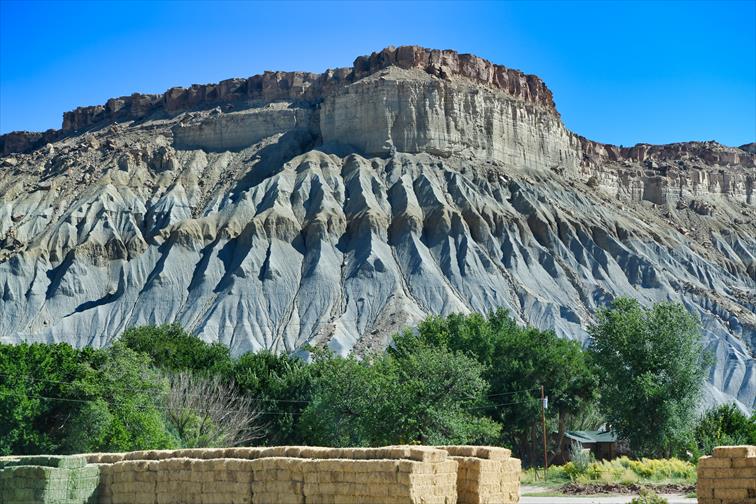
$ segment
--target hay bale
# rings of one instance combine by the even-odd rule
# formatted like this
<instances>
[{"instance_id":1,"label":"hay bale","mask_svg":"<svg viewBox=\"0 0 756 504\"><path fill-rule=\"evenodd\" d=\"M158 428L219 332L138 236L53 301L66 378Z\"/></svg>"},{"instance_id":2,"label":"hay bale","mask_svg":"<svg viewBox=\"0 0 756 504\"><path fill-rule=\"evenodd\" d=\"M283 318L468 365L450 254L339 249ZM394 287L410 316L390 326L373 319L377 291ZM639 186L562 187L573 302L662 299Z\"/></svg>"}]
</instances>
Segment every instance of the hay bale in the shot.
<instances>
[{"instance_id":1,"label":"hay bale","mask_svg":"<svg viewBox=\"0 0 756 504\"><path fill-rule=\"evenodd\" d=\"M715 447L713 451L713 457L718 458L737 458L756 457L756 446L748 445L741 445L737 446L723 446Z\"/></svg>"}]
</instances>

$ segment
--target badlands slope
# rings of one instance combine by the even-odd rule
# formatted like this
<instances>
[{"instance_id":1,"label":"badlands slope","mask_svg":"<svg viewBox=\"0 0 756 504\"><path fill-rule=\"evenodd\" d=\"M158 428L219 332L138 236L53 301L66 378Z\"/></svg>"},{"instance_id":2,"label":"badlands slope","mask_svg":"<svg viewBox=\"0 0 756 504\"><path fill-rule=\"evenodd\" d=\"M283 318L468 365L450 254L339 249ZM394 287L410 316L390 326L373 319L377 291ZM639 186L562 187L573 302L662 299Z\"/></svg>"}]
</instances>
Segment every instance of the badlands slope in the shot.
<instances>
[{"instance_id":1,"label":"badlands slope","mask_svg":"<svg viewBox=\"0 0 756 504\"><path fill-rule=\"evenodd\" d=\"M326 345L342 354L387 346L393 333L429 315L507 308L517 320L552 329L566 338L584 339L595 310L617 296L632 296L647 304L663 300L680 301L703 319L705 343L717 356L709 377L707 403L736 399L750 409L756 397L756 217L753 194L756 160L753 147L733 148L706 142L624 148L594 143L565 129L549 91L540 79L468 55L403 46L356 59L354 67L318 73L282 72L170 90L161 95L134 95L65 113L63 128L42 133L16 132L0 137L0 336L3 342L37 341L102 346L132 325L178 322L207 341L221 341L236 354L265 348L296 353L306 344Z\"/></svg>"}]
</instances>

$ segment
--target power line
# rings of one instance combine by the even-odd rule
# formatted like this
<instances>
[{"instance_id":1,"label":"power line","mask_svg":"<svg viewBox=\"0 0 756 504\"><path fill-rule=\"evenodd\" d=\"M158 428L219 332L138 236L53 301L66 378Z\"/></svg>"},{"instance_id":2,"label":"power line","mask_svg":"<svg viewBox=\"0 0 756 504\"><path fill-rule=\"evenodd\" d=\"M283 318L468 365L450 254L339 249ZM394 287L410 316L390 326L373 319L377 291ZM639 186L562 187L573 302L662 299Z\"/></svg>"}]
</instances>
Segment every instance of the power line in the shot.
<instances>
[{"instance_id":1,"label":"power line","mask_svg":"<svg viewBox=\"0 0 756 504\"><path fill-rule=\"evenodd\" d=\"M82 383L76 382L52 380L43 378L31 377L27 377L26 381L31 382L40 382L53 383L62 385L75 386L82 385ZM285 399L263 398L250 398L249 400L260 402L272 401L274 402L297 403L308 403L311 401L305 400ZM149 391L148 390L160 391L162 387L144 387L139 390ZM203 394L183 394L184 396L193 397L203 397ZM1 376L15 377L16 375L0 372ZM131 389L117 388L116 390L127 392L131 392Z\"/></svg>"},{"instance_id":2,"label":"power line","mask_svg":"<svg viewBox=\"0 0 756 504\"><path fill-rule=\"evenodd\" d=\"M88 403L97 402L98 399L75 399L55 397L45 396L37 396L38 398L48 400L81 403ZM246 410L231 408L219 409L218 407L213 409L201 409L200 412L219 412L223 413L230 412L245 412ZM163 411L171 411L175 408L170 408L165 406L155 405L150 406L156 409ZM263 414L290 414L290 412L263 411L256 413ZM122 406L113 402L106 401L102 399L105 402L114 406ZM144 411L146 406L141 406L136 408L143 411Z\"/></svg>"},{"instance_id":3,"label":"power line","mask_svg":"<svg viewBox=\"0 0 756 504\"><path fill-rule=\"evenodd\" d=\"M57 397L45 396L35 396L41 399L56 401L80 403L92 403L101 400L109 404L118 406L117 401L108 401L102 398L96 399L77 399ZM468 408L472 410L476 410L501 407L514 405L531 403L531 401L516 401L512 402L489 405L484 405ZM278 411L259 411L258 413L262 415L282 415L293 414L293 412L280 410ZM239 412L244 410L230 408L224 409L205 409L201 411L214 412L228 412L232 411ZM153 404L152 407L159 410L168 411L172 410L172 408ZM144 409L144 406L138 409Z\"/></svg>"},{"instance_id":4,"label":"power line","mask_svg":"<svg viewBox=\"0 0 756 504\"><path fill-rule=\"evenodd\" d=\"M514 401L516 402L511 402L498 404L488 405L482 405L477 407L471 408L470 409L476 410L494 408L514 405L523 404L528 404L532 402L530 401Z\"/></svg>"},{"instance_id":5,"label":"power line","mask_svg":"<svg viewBox=\"0 0 756 504\"><path fill-rule=\"evenodd\" d=\"M52 383L72 386L81 385L81 383L66 381L52 380L44 378L28 377L26 381ZM290 403L309 403L312 401L306 400L285 399L263 398L253 398L251 399L260 402L268 401ZM535 387L533 388L486 395L485 398L490 398L510 395L527 392L531 392L535 390L540 390L540 387ZM145 387L144 390L160 390L160 387ZM15 377L16 375L0 372L1 376ZM201 395L199 394L184 394L184 395L193 397ZM498 405L492 405L493 408ZM118 389L122 391L126 389Z\"/></svg>"},{"instance_id":6,"label":"power line","mask_svg":"<svg viewBox=\"0 0 756 504\"><path fill-rule=\"evenodd\" d=\"M537 390L540 390L540 385L539 387L535 387L533 388L514 391L487 395L488 398L501 396L506 395L511 395L524 392L529 392Z\"/></svg>"}]
</instances>

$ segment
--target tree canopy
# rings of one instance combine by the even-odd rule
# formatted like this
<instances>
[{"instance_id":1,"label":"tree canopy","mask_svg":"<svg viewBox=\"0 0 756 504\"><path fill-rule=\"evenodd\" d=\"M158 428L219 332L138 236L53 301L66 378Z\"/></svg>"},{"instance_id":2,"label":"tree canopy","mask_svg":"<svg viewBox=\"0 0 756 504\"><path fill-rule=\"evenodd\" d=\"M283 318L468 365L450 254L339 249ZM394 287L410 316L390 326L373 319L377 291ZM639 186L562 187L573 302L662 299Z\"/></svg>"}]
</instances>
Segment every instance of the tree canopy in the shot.
<instances>
[{"instance_id":1,"label":"tree canopy","mask_svg":"<svg viewBox=\"0 0 756 504\"><path fill-rule=\"evenodd\" d=\"M485 366L483 376L490 386L487 409L488 416L502 424L503 443L516 448L520 456L535 462L535 447L542 443L540 424L540 386L549 397L548 418L557 432L553 445L556 453L571 417L580 413L594 401L597 393L597 377L581 346L578 342L557 337L553 331L543 331L531 326L520 326L502 308L486 316L479 314L430 317L421 322L416 333L407 331L395 339L397 351L423 344L443 347L468 355Z\"/></svg>"},{"instance_id":2,"label":"tree canopy","mask_svg":"<svg viewBox=\"0 0 756 504\"><path fill-rule=\"evenodd\" d=\"M698 321L679 305L663 303L648 309L629 299L619 299L598 313L587 351L579 342L559 337L552 331L520 325L504 310L481 314L430 316L416 328L396 335L388 351L342 358L322 349L314 349L311 361L265 351L232 356L226 346L201 340L177 325L132 327L107 349L75 349L65 344L0 345L0 454L66 453L88 451L114 451L245 443L269 445L302 444L371 446L405 443L444 444L482 443L510 446L527 465L541 464L540 387L550 399L546 412L551 456L560 453L565 431L608 424L630 442L637 455L669 455L684 448L703 453L722 442L754 442L754 421L730 406L709 411L696 423L695 413L707 361L701 346ZM214 415L225 408L235 414Z\"/></svg>"},{"instance_id":3,"label":"tree canopy","mask_svg":"<svg viewBox=\"0 0 756 504\"><path fill-rule=\"evenodd\" d=\"M651 456L669 456L687 446L695 420L695 408L699 401L708 360L701 343L700 325L696 317L688 313L682 305L670 303L660 303L650 308L643 308L635 299L619 298L608 307L597 312L597 323L588 328L591 338L590 349L601 378L601 409L612 427L624 438L628 440L635 453Z\"/></svg>"},{"instance_id":4,"label":"tree canopy","mask_svg":"<svg viewBox=\"0 0 756 504\"><path fill-rule=\"evenodd\" d=\"M485 416L483 407L488 386L482 375L485 368L475 360L444 348L420 346L398 352L375 355L360 361L354 358L339 358L328 354L319 356L314 365L318 368L313 386L312 400L303 413L302 422L305 439L310 442L323 442L335 446L375 446L408 443L447 444L492 443L499 438L500 426Z\"/></svg>"}]
</instances>

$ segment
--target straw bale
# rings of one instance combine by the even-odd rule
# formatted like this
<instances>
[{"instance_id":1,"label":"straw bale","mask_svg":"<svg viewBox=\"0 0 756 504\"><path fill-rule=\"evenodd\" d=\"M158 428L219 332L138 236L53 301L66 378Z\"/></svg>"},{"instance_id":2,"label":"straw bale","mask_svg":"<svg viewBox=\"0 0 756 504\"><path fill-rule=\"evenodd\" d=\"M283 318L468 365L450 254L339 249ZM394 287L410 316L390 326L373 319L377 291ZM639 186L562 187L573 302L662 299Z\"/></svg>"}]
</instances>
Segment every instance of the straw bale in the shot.
<instances>
[{"instance_id":1,"label":"straw bale","mask_svg":"<svg viewBox=\"0 0 756 504\"><path fill-rule=\"evenodd\" d=\"M443 450L426 447L411 447L409 450L409 455L411 459L426 462L439 462L444 461L447 457L447 452Z\"/></svg>"},{"instance_id":2,"label":"straw bale","mask_svg":"<svg viewBox=\"0 0 756 504\"><path fill-rule=\"evenodd\" d=\"M725 488L748 489L756 490L756 478L734 478L730 476L730 477L719 479L716 480L716 487L721 488Z\"/></svg>"},{"instance_id":3,"label":"straw bale","mask_svg":"<svg viewBox=\"0 0 756 504\"><path fill-rule=\"evenodd\" d=\"M729 458L717 458L710 456L704 456L699 458L698 468L728 468L732 467L733 461Z\"/></svg>"},{"instance_id":4,"label":"straw bale","mask_svg":"<svg viewBox=\"0 0 756 504\"><path fill-rule=\"evenodd\" d=\"M249 447L238 447L236 448L231 448L227 449L225 455L227 458L246 459L251 459L258 458L261 450L259 448Z\"/></svg>"},{"instance_id":5,"label":"straw bale","mask_svg":"<svg viewBox=\"0 0 756 504\"><path fill-rule=\"evenodd\" d=\"M253 500L254 504L305 504L305 497L302 495L284 495L276 493L263 493L259 494L255 493L253 496ZM310 504L309 500L307 504Z\"/></svg>"},{"instance_id":6,"label":"straw bale","mask_svg":"<svg viewBox=\"0 0 756 504\"><path fill-rule=\"evenodd\" d=\"M744 499L749 497L749 493L747 489L743 488L730 488L718 487L714 489L714 497L727 500L732 499Z\"/></svg>"},{"instance_id":7,"label":"straw bale","mask_svg":"<svg viewBox=\"0 0 756 504\"><path fill-rule=\"evenodd\" d=\"M125 455L124 453L108 453L99 455L99 463L113 463L122 461Z\"/></svg>"},{"instance_id":8,"label":"straw bale","mask_svg":"<svg viewBox=\"0 0 756 504\"><path fill-rule=\"evenodd\" d=\"M131 495L130 500L130 504L156 504L156 496L155 492L136 492Z\"/></svg>"},{"instance_id":9,"label":"straw bale","mask_svg":"<svg viewBox=\"0 0 756 504\"><path fill-rule=\"evenodd\" d=\"M302 447L294 446L286 446L288 447L284 447L284 456L289 457L296 458L300 458L302 450Z\"/></svg>"},{"instance_id":10,"label":"straw bale","mask_svg":"<svg viewBox=\"0 0 756 504\"><path fill-rule=\"evenodd\" d=\"M450 456L465 457L477 457L478 447L474 446L460 445L455 446L453 445L451 446L438 446L438 448L446 451Z\"/></svg>"},{"instance_id":11,"label":"straw bale","mask_svg":"<svg viewBox=\"0 0 756 504\"><path fill-rule=\"evenodd\" d=\"M506 448L498 447L493 447L486 446L482 447L477 447L476 454L477 457L483 458L491 460L506 460L511 458L511 450Z\"/></svg>"},{"instance_id":12,"label":"straw bale","mask_svg":"<svg viewBox=\"0 0 756 504\"><path fill-rule=\"evenodd\" d=\"M322 449L315 447L302 447L300 451L300 458L313 459L318 458L322 458L320 455Z\"/></svg>"},{"instance_id":13,"label":"straw bale","mask_svg":"<svg viewBox=\"0 0 756 504\"><path fill-rule=\"evenodd\" d=\"M716 458L735 458L756 457L756 446L750 445L741 445L737 446L723 446L715 447L713 451L713 456Z\"/></svg>"},{"instance_id":14,"label":"straw bale","mask_svg":"<svg viewBox=\"0 0 756 504\"><path fill-rule=\"evenodd\" d=\"M745 467L756 468L756 457L746 457L748 458L732 459L732 467L737 468L741 468Z\"/></svg>"},{"instance_id":15,"label":"straw bale","mask_svg":"<svg viewBox=\"0 0 756 504\"><path fill-rule=\"evenodd\" d=\"M285 447L265 447L261 452L261 457L269 458L272 457L281 457L285 455Z\"/></svg>"},{"instance_id":16,"label":"straw bale","mask_svg":"<svg viewBox=\"0 0 756 504\"><path fill-rule=\"evenodd\" d=\"M265 457L257 460L259 468L263 470L276 469L276 460L273 458L269 458Z\"/></svg>"}]
</instances>

